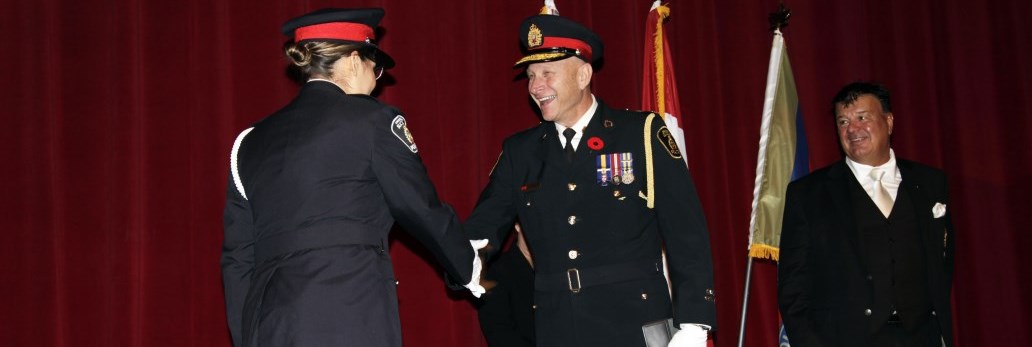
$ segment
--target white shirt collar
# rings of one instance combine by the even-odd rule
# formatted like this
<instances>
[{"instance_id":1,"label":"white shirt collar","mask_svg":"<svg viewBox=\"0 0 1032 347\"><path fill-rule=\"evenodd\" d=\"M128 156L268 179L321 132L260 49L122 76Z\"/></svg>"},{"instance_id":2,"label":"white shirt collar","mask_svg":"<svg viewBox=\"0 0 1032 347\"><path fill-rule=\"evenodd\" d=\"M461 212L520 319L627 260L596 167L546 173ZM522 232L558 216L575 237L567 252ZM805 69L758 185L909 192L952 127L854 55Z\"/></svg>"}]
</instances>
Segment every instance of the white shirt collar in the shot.
<instances>
[{"instance_id":1,"label":"white shirt collar","mask_svg":"<svg viewBox=\"0 0 1032 347\"><path fill-rule=\"evenodd\" d=\"M598 106L598 102L592 93L592 104L574 125L569 128L575 130L576 134L573 138L573 145L575 150L576 150L584 132L584 130L590 122ZM566 138L561 134L568 128L564 126L556 122L554 123L559 134L560 144L565 147Z\"/></svg>"},{"instance_id":2,"label":"white shirt collar","mask_svg":"<svg viewBox=\"0 0 1032 347\"><path fill-rule=\"evenodd\" d=\"M876 167L882 168L885 173L882 179L883 185L890 194L893 200L895 200L902 179L893 150L890 147L890 159L885 163ZM867 192L869 196L873 196L873 192L874 180L870 177L870 173L875 167L859 163L847 157L845 161L857 180Z\"/></svg>"}]
</instances>

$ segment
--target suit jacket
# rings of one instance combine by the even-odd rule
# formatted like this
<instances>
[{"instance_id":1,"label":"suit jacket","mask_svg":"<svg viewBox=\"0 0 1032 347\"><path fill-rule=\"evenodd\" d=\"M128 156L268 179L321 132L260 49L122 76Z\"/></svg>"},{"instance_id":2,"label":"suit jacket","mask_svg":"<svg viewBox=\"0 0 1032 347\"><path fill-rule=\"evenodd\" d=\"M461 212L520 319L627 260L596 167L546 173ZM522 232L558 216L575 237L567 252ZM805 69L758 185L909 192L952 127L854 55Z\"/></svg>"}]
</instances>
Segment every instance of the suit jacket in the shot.
<instances>
[{"instance_id":1,"label":"suit jacket","mask_svg":"<svg viewBox=\"0 0 1032 347\"><path fill-rule=\"evenodd\" d=\"M659 117L653 119L648 139L654 164L655 209L646 207L647 181L644 126L647 113L615 110L600 102L583 135L572 163L566 163L554 123L547 121L504 140L502 152L476 207L464 226L472 239L486 238L497 247L511 228L515 218L519 219L535 263L537 342L543 346L644 346L641 327L647 323L673 317L677 323L699 323L716 327L709 239L703 213L693 182L679 151ZM631 178L616 184L609 175L605 186L599 180L600 154L621 154L622 175ZM659 258L665 243L675 301L671 303Z\"/></svg>"},{"instance_id":2,"label":"suit jacket","mask_svg":"<svg viewBox=\"0 0 1032 347\"><path fill-rule=\"evenodd\" d=\"M883 326L891 313L889 294L885 288L891 288L890 276L871 272L863 256L866 249L855 219L855 207L850 196L850 189L859 188L859 184L846 162L842 160L789 184L784 215L778 274L778 301L786 331L793 346L866 346L871 333ZM940 218L933 215L933 207L940 203L948 206L947 181L942 171L909 161L896 159L903 180L900 186L910 197L917 219L927 273L926 277L934 313L947 346L952 346L950 292L952 283L954 238L949 208Z\"/></svg>"},{"instance_id":3,"label":"suit jacket","mask_svg":"<svg viewBox=\"0 0 1032 347\"><path fill-rule=\"evenodd\" d=\"M473 252L451 207L439 201L399 111L368 96L347 95L333 83L314 81L305 84L294 101L241 134L235 146L224 214L225 239L221 259L229 327L236 346L266 345L343 346L401 346L394 277L385 240L395 221L424 244L443 263L445 269L465 283L472 272Z\"/></svg>"}]
</instances>

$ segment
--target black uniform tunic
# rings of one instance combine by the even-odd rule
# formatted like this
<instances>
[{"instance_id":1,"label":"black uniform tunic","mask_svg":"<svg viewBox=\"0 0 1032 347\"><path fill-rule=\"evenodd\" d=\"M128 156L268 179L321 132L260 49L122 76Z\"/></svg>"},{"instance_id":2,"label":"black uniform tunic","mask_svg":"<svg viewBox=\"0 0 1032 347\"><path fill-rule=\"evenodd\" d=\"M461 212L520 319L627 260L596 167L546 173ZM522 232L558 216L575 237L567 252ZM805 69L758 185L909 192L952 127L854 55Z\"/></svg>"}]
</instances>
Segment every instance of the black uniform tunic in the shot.
<instances>
[{"instance_id":1,"label":"black uniform tunic","mask_svg":"<svg viewBox=\"0 0 1032 347\"><path fill-rule=\"evenodd\" d=\"M486 238L497 247L517 217L522 226L535 263L536 340L540 346L643 346L642 325L672 317L676 323L699 323L716 327L711 258L705 219L689 172L661 119L654 117L649 135L643 134L647 113L613 110L601 102L585 130L572 162L566 163L554 123L546 122L506 139L499 159L474 211L465 225L472 239ZM616 184L611 170L606 180L600 179L600 155L615 154L623 161L629 152L631 172L622 167L615 172L634 177ZM646 137L651 143L655 185L655 209L647 208ZM662 272L661 250L665 244L674 294L672 303Z\"/></svg>"},{"instance_id":2,"label":"black uniform tunic","mask_svg":"<svg viewBox=\"0 0 1032 347\"><path fill-rule=\"evenodd\" d=\"M237 140L225 208L225 236L222 263L228 321L235 346L401 346L395 281L387 247L388 232L396 221L425 245L443 263L445 269L465 283L471 279L473 253L450 206L440 203L399 110L364 95L347 95L334 84L323 81L308 82L290 104L254 125Z\"/></svg>"}]
</instances>

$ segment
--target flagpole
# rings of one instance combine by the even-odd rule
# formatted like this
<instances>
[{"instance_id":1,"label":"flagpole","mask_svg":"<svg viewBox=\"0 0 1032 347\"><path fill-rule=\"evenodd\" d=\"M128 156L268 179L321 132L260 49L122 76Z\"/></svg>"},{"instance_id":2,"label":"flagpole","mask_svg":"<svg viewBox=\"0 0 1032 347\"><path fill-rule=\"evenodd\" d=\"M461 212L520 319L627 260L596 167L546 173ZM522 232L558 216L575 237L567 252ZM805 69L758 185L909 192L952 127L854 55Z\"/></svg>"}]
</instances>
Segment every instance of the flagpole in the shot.
<instances>
[{"instance_id":1,"label":"flagpole","mask_svg":"<svg viewBox=\"0 0 1032 347\"><path fill-rule=\"evenodd\" d=\"M747 268L745 278L743 301L740 326L738 337L738 347L742 347L744 342L744 338L746 323L746 314L748 306L749 294L749 290L751 278L751 272L754 259L747 252Z\"/></svg>"},{"instance_id":2,"label":"flagpole","mask_svg":"<svg viewBox=\"0 0 1032 347\"><path fill-rule=\"evenodd\" d=\"M747 313L749 298L749 291L751 280L752 267L754 260L753 256L747 252L747 267L746 271L742 306L738 342L737 346L742 347L744 343ZM788 25L788 19L790 15L790 11L785 7L783 2L781 2L777 11L768 15L768 20L770 24L770 30L775 34L775 45L772 45L772 63L773 61L778 36L781 35L780 29ZM753 243L753 224L755 215L752 215L750 223L750 238L749 243L751 248ZM768 71L768 88L770 87L771 71ZM755 200L753 206L755 214ZM767 106L765 104L765 115ZM774 77L776 84L776 75Z\"/></svg>"}]
</instances>

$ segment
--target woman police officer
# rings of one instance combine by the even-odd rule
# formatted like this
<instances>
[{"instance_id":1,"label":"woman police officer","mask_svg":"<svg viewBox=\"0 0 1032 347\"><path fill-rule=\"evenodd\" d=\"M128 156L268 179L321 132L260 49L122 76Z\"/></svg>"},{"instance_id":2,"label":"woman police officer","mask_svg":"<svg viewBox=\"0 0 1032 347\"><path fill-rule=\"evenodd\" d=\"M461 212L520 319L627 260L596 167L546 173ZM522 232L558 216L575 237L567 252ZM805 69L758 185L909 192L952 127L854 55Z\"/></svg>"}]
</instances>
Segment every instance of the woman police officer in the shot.
<instances>
[{"instance_id":1,"label":"woman police officer","mask_svg":"<svg viewBox=\"0 0 1032 347\"><path fill-rule=\"evenodd\" d=\"M224 214L225 240L221 258L228 322L235 346L402 346L395 281L387 247L389 231L395 221L423 244L441 263L448 273L478 289L479 266L470 243L464 238L453 208L439 201L400 111L369 96L382 70L394 66L394 61L374 44L374 31L384 13L382 9L322 9L291 20L282 26L284 34L293 37L284 50L290 61L308 79L291 103L245 130L236 138L231 155L231 175Z\"/></svg>"}]
</instances>

